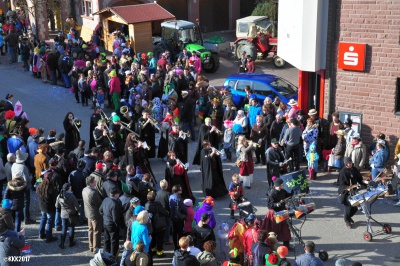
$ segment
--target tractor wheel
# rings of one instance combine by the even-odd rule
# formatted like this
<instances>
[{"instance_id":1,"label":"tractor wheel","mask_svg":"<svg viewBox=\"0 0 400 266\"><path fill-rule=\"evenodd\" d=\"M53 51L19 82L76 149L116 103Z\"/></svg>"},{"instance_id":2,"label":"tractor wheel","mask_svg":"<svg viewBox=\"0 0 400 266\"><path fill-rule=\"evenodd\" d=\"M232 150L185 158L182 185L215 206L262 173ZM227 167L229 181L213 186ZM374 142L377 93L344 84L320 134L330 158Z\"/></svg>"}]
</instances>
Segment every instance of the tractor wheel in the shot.
<instances>
[{"instance_id":1,"label":"tractor wheel","mask_svg":"<svg viewBox=\"0 0 400 266\"><path fill-rule=\"evenodd\" d=\"M256 60L257 56L256 48L254 44L251 42L247 40L242 40L238 42L237 42L235 47L236 55L237 58L240 59L242 54L244 53L246 57L249 55L251 56L253 60Z\"/></svg>"},{"instance_id":2,"label":"tractor wheel","mask_svg":"<svg viewBox=\"0 0 400 266\"><path fill-rule=\"evenodd\" d=\"M329 256L327 252L323 250L319 251L319 257L321 260L325 262L326 261L329 259Z\"/></svg>"},{"instance_id":3,"label":"tractor wheel","mask_svg":"<svg viewBox=\"0 0 400 266\"><path fill-rule=\"evenodd\" d=\"M161 55L165 50L165 49L161 43L158 43L153 49L154 55L154 57L156 60L160 59Z\"/></svg>"},{"instance_id":4,"label":"tractor wheel","mask_svg":"<svg viewBox=\"0 0 400 266\"><path fill-rule=\"evenodd\" d=\"M220 67L220 63L219 58L217 54L212 53L211 55L210 62L208 64L204 64L203 67L204 71L208 73L212 73L216 72L219 68Z\"/></svg>"},{"instance_id":5,"label":"tractor wheel","mask_svg":"<svg viewBox=\"0 0 400 266\"><path fill-rule=\"evenodd\" d=\"M276 68L283 68L285 66L286 62L280 57L276 55L273 58L273 63Z\"/></svg>"}]
</instances>

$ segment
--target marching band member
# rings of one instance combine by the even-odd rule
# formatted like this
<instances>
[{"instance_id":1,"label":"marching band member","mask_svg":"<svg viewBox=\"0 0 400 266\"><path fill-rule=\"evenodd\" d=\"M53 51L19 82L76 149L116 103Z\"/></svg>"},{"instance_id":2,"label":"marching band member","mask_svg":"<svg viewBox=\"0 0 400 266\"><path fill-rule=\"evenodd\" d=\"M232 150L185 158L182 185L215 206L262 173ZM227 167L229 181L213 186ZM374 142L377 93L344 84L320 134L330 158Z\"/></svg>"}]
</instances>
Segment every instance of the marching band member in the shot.
<instances>
[{"instance_id":1,"label":"marching band member","mask_svg":"<svg viewBox=\"0 0 400 266\"><path fill-rule=\"evenodd\" d=\"M179 130L179 124L175 123L172 125L172 129L170 132L168 136L168 150L170 151L174 151L178 159L185 164L187 163L188 148L188 144L187 139L184 132Z\"/></svg>"},{"instance_id":2,"label":"marching band member","mask_svg":"<svg viewBox=\"0 0 400 266\"><path fill-rule=\"evenodd\" d=\"M278 177L280 176L281 168L283 167L284 163L284 154L282 149L280 148L278 140L274 138L274 139L271 140L271 147L267 149L266 153L265 151L266 156L267 170L267 176L269 187L270 189L272 186L273 182L272 177L274 176Z\"/></svg>"},{"instance_id":3,"label":"marching band member","mask_svg":"<svg viewBox=\"0 0 400 266\"><path fill-rule=\"evenodd\" d=\"M124 155L124 139L125 128L120 122L120 117L116 114L112 116L112 122L109 128L110 132L108 133L113 133L112 136L113 136L111 140L113 141L116 150L114 152L114 158L117 158Z\"/></svg>"},{"instance_id":4,"label":"marching band member","mask_svg":"<svg viewBox=\"0 0 400 266\"><path fill-rule=\"evenodd\" d=\"M168 147L169 131L170 125L168 122L164 122L164 120L161 124L161 133L158 148L158 155L157 157L162 159L166 161L167 159Z\"/></svg>"},{"instance_id":5,"label":"marching band member","mask_svg":"<svg viewBox=\"0 0 400 266\"><path fill-rule=\"evenodd\" d=\"M212 107L209 112L209 116L211 117L213 121L213 125L219 129L220 130L222 130L222 126L223 122L224 111L221 105L220 106L220 101L218 98L214 98L211 103L212 103Z\"/></svg>"},{"instance_id":6,"label":"marching band member","mask_svg":"<svg viewBox=\"0 0 400 266\"><path fill-rule=\"evenodd\" d=\"M223 175L222 163L218 151L214 148L212 148L211 143L205 140L202 146L203 148L200 154L200 161L202 177L202 189L205 196L211 196L214 198L220 198L228 194Z\"/></svg>"},{"instance_id":7,"label":"marching band member","mask_svg":"<svg viewBox=\"0 0 400 266\"><path fill-rule=\"evenodd\" d=\"M102 154L109 148L111 143L110 142L109 135L108 137L109 132L105 129L104 122L102 119L99 119L95 128L92 133L94 141L95 141L96 148L100 149L99 150L99 153Z\"/></svg>"},{"instance_id":8,"label":"marching band member","mask_svg":"<svg viewBox=\"0 0 400 266\"><path fill-rule=\"evenodd\" d=\"M138 126L140 138L144 143L145 141L150 148L150 149L147 153L147 158L155 158L155 130L153 125L151 122L150 114L148 110L143 110L141 119L139 117Z\"/></svg>"},{"instance_id":9,"label":"marching band member","mask_svg":"<svg viewBox=\"0 0 400 266\"><path fill-rule=\"evenodd\" d=\"M182 188L182 192L181 196L185 199L189 198L194 201L195 199L192 192L187 174L187 170L182 162L176 157L176 153L172 150L168 152L168 156L165 173L165 177L168 182L168 190L171 194L172 187L179 184Z\"/></svg>"},{"instance_id":10,"label":"marching band member","mask_svg":"<svg viewBox=\"0 0 400 266\"><path fill-rule=\"evenodd\" d=\"M239 176L244 185L247 189L251 189L251 184L253 180L254 164L253 157L252 153L255 148L252 141L248 142L247 141L244 135L240 135L238 139L238 144L237 151L240 155L240 158L239 156L241 162L240 167Z\"/></svg>"},{"instance_id":11,"label":"marching band member","mask_svg":"<svg viewBox=\"0 0 400 266\"><path fill-rule=\"evenodd\" d=\"M211 119L207 117L205 120L205 124L201 125L199 132L198 143L198 144L195 156L193 162L194 165L200 165L200 155L204 141L209 141L213 147L218 147L218 138L217 129L216 127L211 125Z\"/></svg>"},{"instance_id":12,"label":"marching band member","mask_svg":"<svg viewBox=\"0 0 400 266\"><path fill-rule=\"evenodd\" d=\"M65 117L63 123L64 128L65 132L65 148L67 152L68 153L73 150L78 146L80 139L80 133L77 126L74 115L72 112L68 112Z\"/></svg>"},{"instance_id":13,"label":"marching band member","mask_svg":"<svg viewBox=\"0 0 400 266\"><path fill-rule=\"evenodd\" d=\"M266 125L263 121L263 116L259 115L256 118L256 122L251 129L250 138L254 143L258 143L260 146L256 147L255 151L257 160L255 164L259 164L260 162L260 158L261 156L262 165L265 165L266 163L265 149L265 145L268 140L269 135L269 131Z\"/></svg>"},{"instance_id":14,"label":"marching band member","mask_svg":"<svg viewBox=\"0 0 400 266\"><path fill-rule=\"evenodd\" d=\"M101 115L102 110L101 107L97 106L96 106L93 113L90 118L90 137L89 148L95 147L96 145L95 141L93 137L93 133L95 129L98 125L98 121L102 118Z\"/></svg>"}]
</instances>

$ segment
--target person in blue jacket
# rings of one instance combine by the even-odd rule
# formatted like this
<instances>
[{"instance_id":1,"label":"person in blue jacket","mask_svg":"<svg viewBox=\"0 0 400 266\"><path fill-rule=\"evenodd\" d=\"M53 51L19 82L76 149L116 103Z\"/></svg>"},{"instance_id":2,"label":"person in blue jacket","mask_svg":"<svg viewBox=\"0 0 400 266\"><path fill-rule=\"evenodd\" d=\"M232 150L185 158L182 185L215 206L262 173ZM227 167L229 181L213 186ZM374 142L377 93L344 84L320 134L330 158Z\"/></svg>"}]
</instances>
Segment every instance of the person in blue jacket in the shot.
<instances>
[{"instance_id":1,"label":"person in blue jacket","mask_svg":"<svg viewBox=\"0 0 400 266\"><path fill-rule=\"evenodd\" d=\"M376 151L373 155L369 162L369 163L371 167L372 179L375 179L378 174L383 171L383 170L388 159L387 154L385 150L386 144L384 140L379 138L376 144Z\"/></svg>"},{"instance_id":2,"label":"person in blue jacket","mask_svg":"<svg viewBox=\"0 0 400 266\"><path fill-rule=\"evenodd\" d=\"M251 129L256 122L256 117L259 115L263 116L262 109L259 105L257 97L250 100L250 102L251 106L250 106L248 118L249 118L250 127Z\"/></svg>"}]
</instances>

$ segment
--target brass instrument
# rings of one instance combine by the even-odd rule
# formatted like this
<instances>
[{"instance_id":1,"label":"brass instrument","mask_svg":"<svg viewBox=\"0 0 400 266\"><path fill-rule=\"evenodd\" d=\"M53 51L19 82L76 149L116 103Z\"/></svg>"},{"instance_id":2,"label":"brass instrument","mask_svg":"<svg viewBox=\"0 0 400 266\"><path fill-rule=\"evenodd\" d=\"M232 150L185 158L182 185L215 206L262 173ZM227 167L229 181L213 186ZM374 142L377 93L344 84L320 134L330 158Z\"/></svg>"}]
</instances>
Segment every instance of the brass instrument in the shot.
<instances>
[{"instance_id":1,"label":"brass instrument","mask_svg":"<svg viewBox=\"0 0 400 266\"><path fill-rule=\"evenodd\" d=\"M191 134L189 130L188 132L184 132L182 133L186 136L184 137L190 138L191 136Z\"/></svg>"},{"instance_id":2,"label":"brass instrument","mask_svg":"<svg viewBox=\"0 0 400 266\"><path fill-rule=\"evenodd\" d=\"M141 136L129 128L129 125L131 125L122 121L118 121L123 125L124 125L126 130L131 133L138 137L139 137Z\"/></svg>"},{"instance_id":3,"label":"brass instrument","mask_svg":"<svg viewBox=\"0 0 400 266\"><path fill-rule=\"evenodd\" d=\"M158 121L155 119L151 117L148 117L148 118L150 122L157 130L161 131L160 127L158 125Z\"/></svg>"},{"instance_id":4,"label":"brass instrument","mask_svg":"<svg viewBox=\"0 0 400 266\"><path fill-rule=\"evenodd\" d=\"M100 114L103 121L104 119L104 121L107 125L110 124L111 120L108 116L107 118L107 116L102 109Z\"/></svg>"},{"instance_id":5,"label":"brass instrument","mask_svg":"<svg viewBox=\"0 0 400 266\"><path fill-rule=\"evenodd\" d=\"M223 134L224 133L217 128L216 127L214 131L219 135L222 136Z\"/></svg>"},{"instance_id":6,"label":"brass instrument","mask_svg":"<svg viewBox=\"0 0 400 266\"><path fill-rule=\"evenodd\" d=\"M149 145L148 147L146 142L146 147L143 146L143 143L145 142L138 141L138 144L142 144L140 145L145 149L149 150L152 148L150 147Z\"/></svg>"},{"instance_id":7,"label":"brass instrument","mask_svg":"<svg viewBox=\"0 0 400 266\"><path fill-rule=\"evenodd\" d=\"M121 106L120 108L120 112L123 116L124 115L129 112L129 110L127 106Z\"/></svg>"},{"instance_id":8,"label":"brass instrument","mask_svg":"<svg viewBox=\"0 0 400 266\"><path fill-rule=\"evenodd\" d=\"M110 132L110 131L107 125L106 121L103 121L103 124L106 131L107 129L107 132L106 136L109 141L110 144L113 150L115 150L115 146L113 141L110 139L114 138L115 134L114 136L114 132Z\"/></svg>"},{"instance_id":9,"label":"brass instrument","mask_svg":"<svg viewBox=\"0 0 400 266\"><path fill-rule=\"evenodd\" d=\"M82 123L83 122L79 119L77 119L75 118L73 122L74 124L74 125L78 131L79 132L80 131L79 128L81 127Z\"/></svg>"},{"instance_id":10,"label":"brass instrument","mask_svg":"<svg viewBox=\"0 0 400 266\"><path fill-rule=\"evenodd\" d=\"M261 144L254 142L252 143L253 147L260 148L261 146ZM248 140L247 142L249 142Z\"/></svg>"},{"instance_id":11,"label":"brass instrument","mask_svg":"<svg viewBox=\"0 0 400 266\"><path fill-rule=\"evenodd\" d=\"M213 147L211 147L212 151L215 152L219 157L221 155L220 151L217 149Z\"/></svg>"}]
</instances>

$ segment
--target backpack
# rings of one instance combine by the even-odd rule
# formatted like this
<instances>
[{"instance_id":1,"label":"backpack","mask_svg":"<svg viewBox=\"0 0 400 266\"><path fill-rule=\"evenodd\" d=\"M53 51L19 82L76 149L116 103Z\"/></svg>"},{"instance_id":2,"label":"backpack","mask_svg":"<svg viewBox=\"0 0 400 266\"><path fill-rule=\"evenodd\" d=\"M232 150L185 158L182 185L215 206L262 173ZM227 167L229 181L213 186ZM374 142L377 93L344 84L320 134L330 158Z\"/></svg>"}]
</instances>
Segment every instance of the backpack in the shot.
<instances>
[{"instance_id":1,"label":"backpack","mask_svg":"<svg viewBox=\"0 0 400 266\"><path fill-rule=\"evenodd\" d=\"M65 73L66 73L67 71L68 73L71 68L73 64L69 56L67 55L65 55L62 59L61 67L61 71Z\"/></svg>"}]
</instances>

